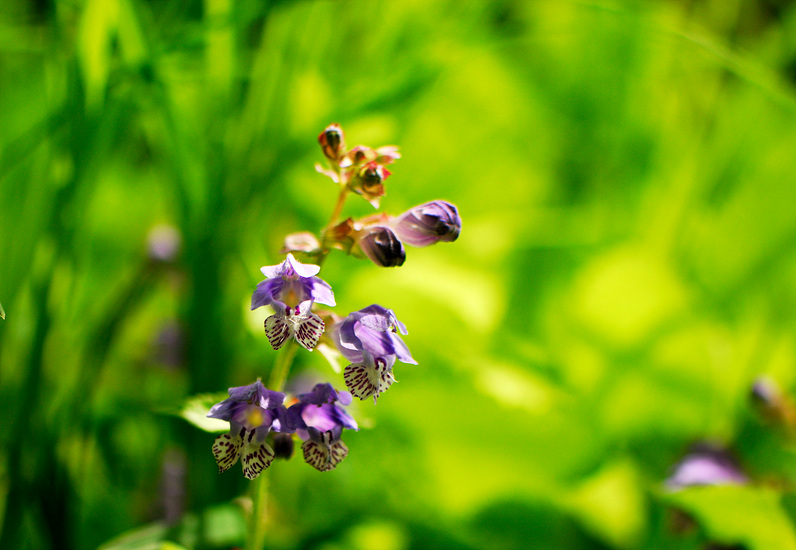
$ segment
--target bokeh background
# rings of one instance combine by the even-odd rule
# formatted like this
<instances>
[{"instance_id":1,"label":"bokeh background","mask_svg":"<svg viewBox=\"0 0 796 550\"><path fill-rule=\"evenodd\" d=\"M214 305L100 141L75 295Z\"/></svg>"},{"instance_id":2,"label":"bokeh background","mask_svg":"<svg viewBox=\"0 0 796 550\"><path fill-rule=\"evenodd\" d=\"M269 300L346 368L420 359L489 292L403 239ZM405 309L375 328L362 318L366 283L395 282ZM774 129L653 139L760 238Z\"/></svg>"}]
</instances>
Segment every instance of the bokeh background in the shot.
<instances>
[{"instance_id":1,"label":"bokeh background","mask_svg":"<svg viewBox=\"0 0 796 550\"><path fill-rule=\"evenodd\" d=\"M268 549L609 549L796 548L796 459L788 413L762 415L748 400L753 382L763 375L787 397L794 387L796 290L796 6L787 0L527 1L3 0L0 12L0 301L8 317L0 323L0 549L227 549L244 544L247 485L238 466L219 477L210 449L214 437L174 414L188 398L267 377L275 358L262 330L263 311L247 311L261 265L275 264L284 234L323 227L336 197L336 187L312 168L322 158L315 137L330 121L342 123L350 145L399 145L404 156L395 166L382 207L393 214L437 197L457 203L465 225L458 242L409 251L404 267L386 270L338 253L329 257L321 274L335 289L340 315L376 302L395 309L419 366L397 365L398 382L378 402L356 403L351 409L364 429L346 434L350 455L333 473L318 473L297 457L271 466ZM664 480L696 441L727 449L750 478L748 484L669 491ZM301 353L292 373L343 382L318 354ZM353 196L345 214L368 215L371 206Z\"/></svg>"}]
</instances>

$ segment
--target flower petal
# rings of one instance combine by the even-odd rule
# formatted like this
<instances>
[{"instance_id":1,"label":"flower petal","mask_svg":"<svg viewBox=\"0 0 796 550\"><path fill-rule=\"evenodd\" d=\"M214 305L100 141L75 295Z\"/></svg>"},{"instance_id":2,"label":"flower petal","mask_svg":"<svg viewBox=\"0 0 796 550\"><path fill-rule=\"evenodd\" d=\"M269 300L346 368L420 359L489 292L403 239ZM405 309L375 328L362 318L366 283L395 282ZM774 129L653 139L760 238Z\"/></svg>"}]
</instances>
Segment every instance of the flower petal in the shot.
<instances>
[{"instance_id":1,"label":"flower petal","mask_svg":"<svg viewBox=\"0 0 796 550\"><path fill-rule=\"evenodd\" d=\"M346 386L352 395L363 400L378 392L378 376L374 369L370 369L361 363L348 365L344 370L344 381Z\"/></svg>"},{"instance_id":2,"label":"flower petal","mask_svg":"<svg viewBox=\"0 0 796 550\"><path fill-rule=\"evenodd\" d=\"M388 389L395 380L392 370L392 364L385 362L384 358L378 358L374 364L362 363L348 365L344 371L344 380L347 387L353 396L358 397L361 401L373 395L375 403L379 395Z\"/></svg>"},{"instance_id":3,"label":"flower petal","mask_svg":"<svg viewBox=\"0 0 796 550\"><path fill-rule=\"evenodd\" d=\"M291 329L289 324L285 317L277 315L272 315L266 319L264 324L265 328L265 332L270 344L274 350L280 349L291 336Z\"/></svg>"},{"instance_id":4,"label":"flower petal","mask_svg":"<svg viewBox=\"0 0 796 550\"><path fill-rule=\"evenodd\" d=\"M256 440L251 443L246 444L243 449L242 456L242 463L244 476L248 479L253 480L265 469L270 465L274 458L274 453L270 447L264 442L257 442Z\"/></svg>"},{"instance_id":5,"label":"flower petal","mask_svg":"<svg viewBox=\"0 0 796 550\"><path fill-rule=\"evenodd\" d=\"M314 348L323 332L325 327L323 322L318 315L310 313L305 318L296 318L294 321L295 325L294 329L295 337L299 344L310 351Z\"/></svg>"},{"instance_id":6,"label":"flower petal","mask_svg":"<svg viewBox=\"0 0 796 550\"><path fill-rule=\"evenodd\" d=\"M237 462L239 457L242 444L242 439L238 436L233 436L229 434L222 434L216 438L212 447L212 451L219 468L219 474L227 470Z\"/></svg>"},{"instance_id":7,"label":"flower petal","mask_svg":"<svg viewBox=\"0 0 796 550\"><path fill-rule=\"evenodd\" d=\"M304 457L306 462L321 472L333 470L348 454L348 448L343 442L338 440L330 444L308 440L302 446Z\"/></svg>"},{"instance_id":8,"label":"flower petal","mask_svg":"<svg viewBox=\"0 0 796 550\"><path fill-rule=\"evenodd\" d=\"M251 309L253 310L266 305L280 305L281 303L277 298L280 294L284 285L284 281L279 277L274 279L267 279L259 283L253 293L251 301Z\"/></svg>"},{"instance_id":9,"label":"flower petal","mask_svg":"<svg viewBox=\"0 0 796 550\"><path fill-rule=\"evenodd\" d=\"M318 274L320 270L320 266L313 264L304 264L296 260L291 253L288 253L285 263L289 265L293 272L300 277L305 278L313 277Z\"/></svg>"}]
</instances>

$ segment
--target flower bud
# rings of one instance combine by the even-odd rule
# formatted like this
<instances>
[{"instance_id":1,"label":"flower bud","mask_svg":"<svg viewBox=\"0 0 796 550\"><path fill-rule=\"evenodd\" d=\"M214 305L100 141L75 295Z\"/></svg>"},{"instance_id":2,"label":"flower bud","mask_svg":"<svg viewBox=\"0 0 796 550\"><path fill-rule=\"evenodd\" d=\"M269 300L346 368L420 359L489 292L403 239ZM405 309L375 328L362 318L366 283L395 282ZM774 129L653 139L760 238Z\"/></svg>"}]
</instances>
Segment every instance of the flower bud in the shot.
<instances>
[{"instance_id":1,"label":"flower bud","mask_svg":"<svg viewBox=\"0 0 796 550\"><path fill-rule=\"evenodd\" d=\"M343 132L339 124L333 123L326 128L318 137L318 141L321 146L324 155L330 160L337 161L344 156L345 150L345 142Z\"/></svg>"},{"instance_id":2,"label":"flower bud","mask_svg":"<svg viewBox=\"0 0 796 550\"><path fill-rule=\"evenodd\" d=\"M362 196L376 208L378 208L381 197L385 195L384 180L392 174L376 161L372 161L365 164L355 172L349 183L349 188L354 192Z\"/></svg>"},{"instance_id":3,"label":"flower bud","mask_svg":"<svg viewBox=\"0 0 796 550\"><path fill-rule=\"evenodd\" d=\"M292 457L294 449L294 443L292 435L288 433L274 433L273 446L274 454L275 458L288 459Z\"/></svg>"},{"instance_id":4,"label":"flower bud","mask_svg":"<svg viewBox=\"0 0 796 550\"><path fill-rule=\"evenodd\" d=\"M458 238L461 228L461 219L454 204L438 200L416 206L400 215L391 225L392 228L401 240L410 245L418 247L424 247L440 242L452 242Z\"/></svg>"},{"instance_id":5,"label":"flower bud","mask_svg":"<svg viewBox=\"0 0 796 550\"><path fill-rule=\"evenodd\" d=\"M377 265L384 267L395 267L403 265L406 256L403 244L391 229L385 226L371 226L362 231L357 241L358 246L367 257Z\"/></svg>"},{"instance_id":6,"label":"flower bud","mask_svg":"<svg viewBox=\"0 0 796 550\"><path fill-rule=\"evenodd\" d=\"M320 244L314 234L307 232L298 232L286 235L280 254L286 254L292 252L302 252L310 254L314 253L320 249Z\"/></svg>"}]
</instances>

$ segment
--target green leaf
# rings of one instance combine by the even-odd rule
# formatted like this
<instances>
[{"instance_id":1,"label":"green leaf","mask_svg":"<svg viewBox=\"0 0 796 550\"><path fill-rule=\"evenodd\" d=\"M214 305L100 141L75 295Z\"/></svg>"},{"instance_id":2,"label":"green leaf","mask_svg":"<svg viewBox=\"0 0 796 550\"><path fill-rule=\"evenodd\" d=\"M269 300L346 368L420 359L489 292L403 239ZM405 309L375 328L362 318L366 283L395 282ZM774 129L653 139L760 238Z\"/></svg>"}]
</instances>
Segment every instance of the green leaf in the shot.
<instances>
[{"instance_id":1,"label":"green leaf","mask_svg":"<svg viewBox=\"0 0 796 550\"><path fill-rule=\"evenodd\" d=\"M780 495L772 490L745 486L713 486L709 487L695 487L665 495L664 499L694 516L703 527L710 538L716 542L728 544L742 543L751 550L764 550L774 548L782 550L796 550L796 533L781 503Z\"/></svg>"},{"instance_id":2,"label":"green leaf","mask_svg":"<svg viewBox=\"0 0 796 550\"><path fill-rule=\"evenodd\" d=\"M203 431L214 433L223 433L229 431L229 422L212 418L207 418L207 414L212 406L221 401L227 397L227 393L217 393L213 394L201 394L188 398L176 414Z\"/></svg>"},{"instance_id":3,"label":"green leaf","mask_svg":"<svg viewBox=\"0 0 796 550\"><path fill-rule=\"evenodd\" d=\"M98 550L186 550L185 546L166 540L162 540L168 535L169 529L163 524L159 522L139 527L126 532L114 538L100 546Z\"/></svg>"},{"instance_id":4,"label":"green leaf","mask_svg":"<svg viewBox=\"0 0 796 550\"><path fill-rule=\"evenodd\" d=\"M2 304L0 304L0 319L5 319L5 312L2 306Z\"/></svg>"}]
</instances>

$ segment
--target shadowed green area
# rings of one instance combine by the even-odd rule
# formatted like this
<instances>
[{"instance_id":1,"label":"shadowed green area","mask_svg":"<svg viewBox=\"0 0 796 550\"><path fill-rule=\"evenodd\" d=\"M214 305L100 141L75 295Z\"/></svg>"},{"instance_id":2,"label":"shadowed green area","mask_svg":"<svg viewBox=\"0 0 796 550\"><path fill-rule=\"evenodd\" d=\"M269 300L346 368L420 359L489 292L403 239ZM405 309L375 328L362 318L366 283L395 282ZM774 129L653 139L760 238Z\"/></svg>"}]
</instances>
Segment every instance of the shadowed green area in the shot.
<instances>
[{"instance_id":1,"label":"shadowed green area","mask_svg":"<svg viewBox=\"0 0 796 550\"><path fill-rule=\"evenodd\" d=\"M173 413L197 416L227 388L267 378L276 357L263 332L264 310L248 311L260 266L278 263L284 234L323 228L335 203L337 188L312 168L322 157L315 138L329 122L341 122L350 146L397 144L401 150L381 206L392 215L437 197L457 204L464 223L458 242L408 251L404 267L386 270L342 254L331 254L320 275L333 286L340 316L376 302L393 309L410 330L406 340L419 364L395 366L396 384L378 400L350 406L362 429L344 434L350 453L334 472L318 473L297 456L270 466L268 549L701 549L711 542L755 550L796 548L794 418L766 419L748 400L753 381L764 374L789 395L796 383L796 5L783 1L484 1L4 0L0 20L0 315L0 466L0 549L224 549L243 545L248 486L238 466L219 476L210 449L214 438ZM662 482L697 440L730 448L751 480L749 486L667 490ZM291 373L344 384L319 353L301 353ZM351 196L344 214L363 217L373 210L364 200Z\"/></svg>"}]
</instances>

